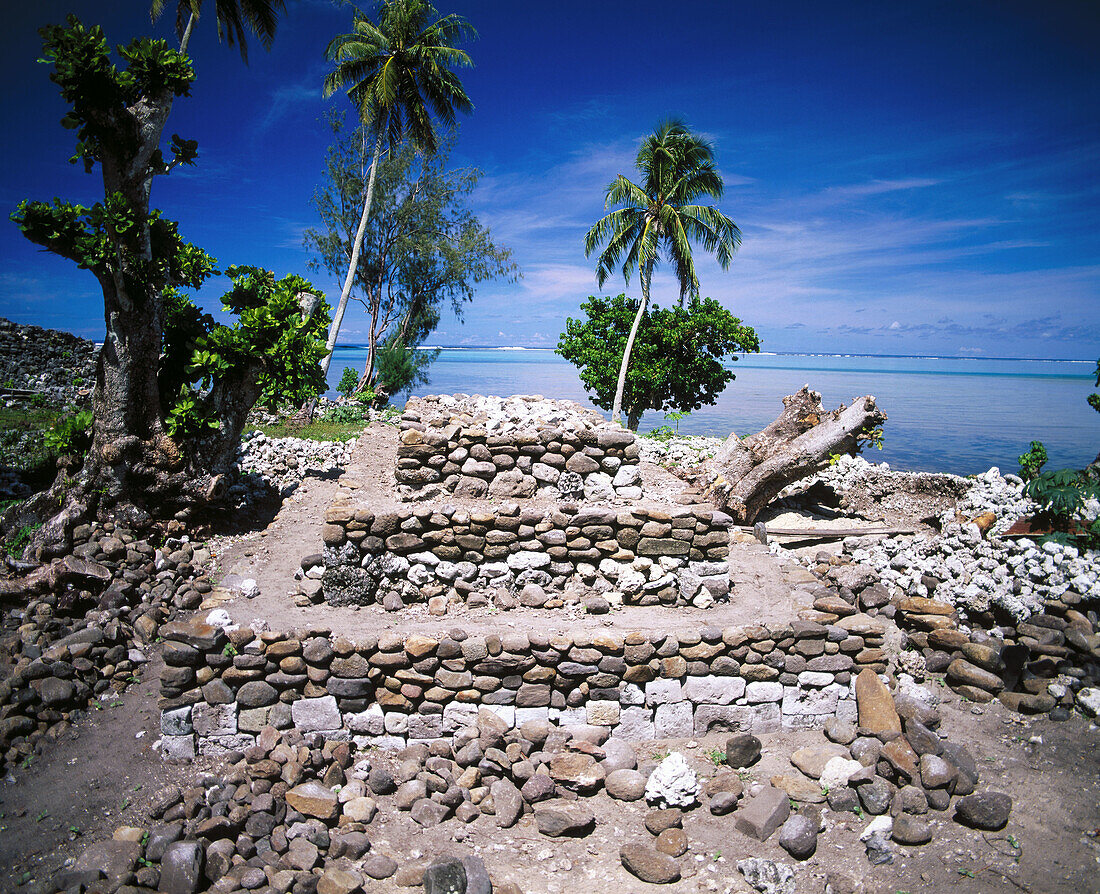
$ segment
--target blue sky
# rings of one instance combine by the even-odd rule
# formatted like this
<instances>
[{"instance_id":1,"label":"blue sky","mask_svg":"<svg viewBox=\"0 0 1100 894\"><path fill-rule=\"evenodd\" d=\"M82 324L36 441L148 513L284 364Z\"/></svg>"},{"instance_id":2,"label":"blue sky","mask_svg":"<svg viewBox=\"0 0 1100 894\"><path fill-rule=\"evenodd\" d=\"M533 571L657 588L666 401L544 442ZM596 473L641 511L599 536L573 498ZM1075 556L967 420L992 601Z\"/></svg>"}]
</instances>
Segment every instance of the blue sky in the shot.
<instances>
[{"instance_id":1,"label":"blue sky","mask_svg":"<svg viewBox=\"0 0 1100 894\"><path fill-rule=\"evenodd\" d=\"M512 0L440 0L440 10L465 15L481 34L467 48L477 67L462 74L476 111L463 121L451 161L484 171L472 204L499 242L511 247L524 276L518 284L484 283L461 323L445 317L437 343L551 346L586 296L597 292L593 262L583 255L583 234L603 212L603 189L619 172L631 176L637 144L664 117L675 114L712 140L727 189L719 205L744 231L744 244L727 271L697 252L702 293L719 299L761 334L764 350L1096 359L1100 348L1100 7L1093 2L783 2L595 2L516 3ZM316 222L309 200L320 178L327 137L322 119L328 107L351 108L345 98L321 99L325 44L350 25L351 10L323 0L300 0L282 22L272 53L253 44L247 68L233 49L216 44L212 19L200 21L192 51L199 76L191 98L178 101L166 131L199 140L199 164L156 181L152 201L219 260L306 274L301 233ZM0 102L0 204L8 214L21 198L63 197L88 203L100 198L100 180L67 163L74 137L57 123L65 110L38 57L37 27L71 12L104 25L113 44L148 32L170 37L169 19L150 27L144 2L39 1L6 11ZM94 278L61 259L40 253L6 219L0 223L0 316L102 337L102 300ZM657 273L653 299L667 306L678 293L670 277ZM363 326L352 305L340 340L359 342ZM199 300L213 311L225 281L207 286ZM312 277L334 300L340 286L320 273ZM620 277L604 287L611 295L625 289Z\"/></svg>"}]
</instances>

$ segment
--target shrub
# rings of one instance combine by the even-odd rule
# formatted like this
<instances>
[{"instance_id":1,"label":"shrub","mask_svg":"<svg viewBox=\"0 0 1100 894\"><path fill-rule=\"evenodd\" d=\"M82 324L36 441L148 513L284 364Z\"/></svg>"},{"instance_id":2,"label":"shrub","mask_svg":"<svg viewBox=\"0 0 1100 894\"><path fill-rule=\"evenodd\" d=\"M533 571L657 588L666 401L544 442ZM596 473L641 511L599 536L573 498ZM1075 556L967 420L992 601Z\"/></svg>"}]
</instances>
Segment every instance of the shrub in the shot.
<instances>
[{"instance_id":1,"label":"shrub","mask_svg":"<svg viewBox=\"0 0 1100 894\"><path fill-rule=\"evenodd\" d=\"M1031 481L1040 473L1041 467L1048 461L1048 455L1044 443L1032 440L1030 444L1029 450L1018 457L1022 478L1026 481Z\"/></svg>"},{"instance_id":2,"label":"shrub","mask_svg":"<svg viewBox=\"0 0 1100 894\"><path fill-rule=\"evenodd\" d=\"M340 380L336 388L337 392L346 398L350 398L355 391L358 385L359 377L356 371L350 367L345 367Z\"/></svg>"},{"instance_id":3,"label":"shrub","mask_svg":"<svg viewBox=\"0 0 1100 894\"><path fill-rule=\"evenodd\" d=\"M1095 519L1086 527L1083 518L1086 500L1100 498L1100 488L1095 480L1086 473L1067 469L1040 473L1027 484L1024 493L1039 505L1040 510L1036 518L1040 523L1049 524L1053 531L1046 539L1089 547L1100 545L1100 519Z\"/></svg>"},{"instance_id":4,"label":"shrub","mask_svg":"<svg viewBox=\"0 0 1100 894\"><path fill-rule=\"evenodd\" d=\"M49 453L55 457L66 455L82 458L91 445L93 413L89 410L83 410L59 420L44 434L44 443Z\"/></svg>"}]
</instances>

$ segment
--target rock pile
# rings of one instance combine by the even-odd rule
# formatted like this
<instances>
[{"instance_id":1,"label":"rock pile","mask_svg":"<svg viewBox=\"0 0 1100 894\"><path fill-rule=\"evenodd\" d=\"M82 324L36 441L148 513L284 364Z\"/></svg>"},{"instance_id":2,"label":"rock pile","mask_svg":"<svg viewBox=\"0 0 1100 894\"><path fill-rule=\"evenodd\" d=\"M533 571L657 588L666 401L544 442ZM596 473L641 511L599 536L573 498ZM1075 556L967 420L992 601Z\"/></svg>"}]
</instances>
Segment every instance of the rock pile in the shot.
<instances>
[{"instance_id":1,"label":"rock pile","mask_svg":"<svg viewBox=\"0 0 1100 894\"><path fill-rule=\"evenodd\" d=\"M112 698L140 678L161 625L179 608L195 608L212 586L197 574L210 555L203 548L172 538L157 549L142 533L109 523L78 526L73 532L72 552L19 582L1 581L4 597L26 605L4 611L0 636L0 742L4 770L10 770L67 730L91 700Z\"/></svg>"},{"instance_id":2,"label":"rock pile","mask_svg":"<svg viewBox=\"0 0 1100 894\"><path fill-rule=\"evenodd\" d=\"M242 478L230 488L230 495L239 501L247 502L256 498L257 492L261 490L260 482L250 481L250 476L258 476L264 485L274 489L283 497L290 496L305 477L337 477L347 466L356 441L325 442L293 437L273 438L256 429L243 434L237 462Z\"/></svg>"},{"instance_id":3,"label":"rock pile","mask_svg":"<svg viewBox=\"0 0 1100 894\"><path fill-rule=\"evenodd\" d=\"M88 404L94 383L98 347L92 342L62 331L44 329L37 326L25 326L0 318L0 388L34 391L56 404Z\"/></svg>"},{"instance_id":4,"label":"rock pile","mask_svg":"<svg viewBox=\"0 0 1100 894\"><path fill-rule=\"evenodd\" d=\"M634 433L606 422L601 416L573 402L526 396L501 398L459 395L412 398L402 416L396 476L402 496L424 500L448 491L462 497L512 499L539 496L548 499L584 499L590 502L639 499L642 495L637 446Z\"/></svg>"},{"instance_id":5,"label":"rock pile","mask_svg":"<svg viewBox=\"0 0 1100 894\"><path fill-rule=\"evenodd\" d=\"M1019 518L1034 512L1035 505L1021 495L1022 481L1001 478L995 469L981 476L956 511L942 517L942 534L888 539L876 544L853 546L852 559L871 565L889 588L913 596L928 596L930 581L937 598L953 605L967 618L998 615L1021 621L1042 610L1047 600L1061 600L1071 606L1100 600L1100 553L1051 542L1040 545L1027 538L1011 539L997 536Z\"/></svg>"},{"instance_id":6,"label":"rock pile","mask_svg":"<svg viewBox=\"0 0 1100 894\"><path fill-rule=\"evenodd\" d=\"M853 606L874 607L894 618L907 632L907 644L913 651L901 651L895 659L898 669L920 677L924 672L946 672L949 684L972 701L986 702L996 697L1015 710L1064 718L1075 705L1091 715L1089 697L1100 678L1100 639L1097 612L1090 608L1100 596L1100 554L1056 543L1004 538L996 534L1035 508L1021 494L1021 482L1013 476L1003 477L994 469L978 478L953 511L943 514L941 534L866 540L846 539L840 558L824 552L806 561L817 576ZM818 601L816 609L841 608L840 603Z\"/></svg>"},{"instance_id":7,"label":"rock pile","mask_svg":"<svg viewBox=\"0 0 1100 894\"><path fill-rule=\"evenodd\" d=\"M391 878L399 887L423 885L426 891L493 892L520 890L474 856L439 855L434 859L393 851L380 835L400 824L423 829L451 824L455 841L465 841L467 824L535 832L547 839L590 836L613 801L645 803L644 827L618 843L621 866L634 877L651 884L669 884L694 873L690 816L697 808L727 824L728 834L743 851L773 837L798 862L813 856L827 810L870 815L863 839L871 866L895 859L898 845L912 847L927 843L945 827L932 819L953 809L956 823L980 830L1002 830L1011 817L1012 797L998 791L978 792L979 770L967 748L944 737L930 693L893 695L872 670L858 677L859 717L827 726L829 741L791 754L792 773L745 786L740 773L760 759L762 744L754 735L740 734L728 739L724 764L700 774L676 751L655 763L601 726L559 726L536 719L511 728L495 711L482 707L449 737L414 743L397 752L359 750L354 742L314 731L263 726L253 743L226 754L226 766L190 789L166 788L157 798L151 827L120 830L113 841L94 845L53 883L59 891L79 882L103 884L106 890L192 892L209 888L226 893L266 888L297 894L369 891L372 881ZM755 858L737 864L748 880L794 880L796 870L788 865Z\"/></svg>"},{"instance_id":8,"label":"rock pile","mask_svg":"<svg viewBox=\"0 0 1100 894\"><path fill-rule=\"evenodd\" d=\"M642 436L637 441L642 461L660 465L665 465L677 468L685 468L697 465L713 457L725 441L720 438L674 436L667 438L661 438Z\"/></svg>"}]
</instances>

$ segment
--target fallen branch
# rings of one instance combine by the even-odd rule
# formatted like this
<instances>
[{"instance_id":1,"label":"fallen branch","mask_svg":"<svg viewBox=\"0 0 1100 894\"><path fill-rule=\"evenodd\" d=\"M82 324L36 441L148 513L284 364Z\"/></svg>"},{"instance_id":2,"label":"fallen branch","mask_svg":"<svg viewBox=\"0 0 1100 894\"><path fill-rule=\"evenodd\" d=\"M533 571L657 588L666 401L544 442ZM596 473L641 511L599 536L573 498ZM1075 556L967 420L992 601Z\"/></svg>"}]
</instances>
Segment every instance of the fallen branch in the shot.
<instances>
[{"instance_id":1,"label":"fallen branch","mask_svg":"<svg viewBox=\"0 0 1100 894\"><path fill-rule=\"evenodd\" d=\"M800 391L783 399L784 410L776 420L759 433L744 439L732 433L706 467L712 480L706 491L708 497L720 508L731 514L739 524L751 524L760 512L787 485L820 471L829 465L833 456L858 454L864 442L872 442L881 437L880 427L888 417L876 408L874 396L858 397L848 408L843 405L831 412L823 409L820 395L805 385Z\"/></svg>"}]
</instances>

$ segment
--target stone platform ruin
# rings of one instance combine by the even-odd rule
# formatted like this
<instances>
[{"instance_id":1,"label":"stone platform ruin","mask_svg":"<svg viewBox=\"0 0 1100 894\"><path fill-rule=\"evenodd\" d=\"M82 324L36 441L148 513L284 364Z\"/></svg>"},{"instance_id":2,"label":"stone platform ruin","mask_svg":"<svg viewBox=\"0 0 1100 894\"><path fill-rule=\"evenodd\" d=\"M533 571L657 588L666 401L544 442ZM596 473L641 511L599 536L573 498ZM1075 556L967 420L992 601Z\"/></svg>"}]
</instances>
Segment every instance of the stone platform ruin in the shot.
<instances>
[{"instance_id":1,"label":"stone platform ruin","mask_svg":"<svg viewBox=\"0 0 1100 894\"><path fill-rule=\"evenodd\" d=\"M320 551L303 559L296 604L310 607L302 622L276 630L250 626L247 608L211 627L200 617L162 630L170 644L162 683L165 753L178 757L246 748L266 725L392 748L447 737L473 724L484 708L513 728L532 720L596 728L632 741L706 736L711 731L750 732L813 728L856 717L854 678L861 672L941 670L973 700L992 698L1008 680L978 633L962 634L954 606L919 595L891 593L869 567L845 562L804 567L790 554L773 555L680 480L643 461L634 436L573 403L529 398L496 399L460 395L411 401L393 443L389 485L370 487L353 462L318 528ZM1069 648L1033 638L1028 669L1039 681L1061 672L1048 653ZM1018 710L1050 710L1057 700L1043 692L1001 698ZM1091 625L1075 659L1094 661L1097 641ZM203 608L213 608L232 595L216 591Z\"/></svg>"},{"instance_id":2,"label":"stone platform ruin","mask_svg":"<svg viewBox=\"0 0 1100 894\"><path fill-rule=\"evenodd\" d=\"M387 505L365 499L352 468L324 517L322 552L304 560L305 590L315 593L314 618L349 610L378 620L352 637L332 617L303 629L270 631L182 623L163 633L201 666L202 686L189 667L163 680L166 754L184 755L246 748L267 724L393 747L449 736L473 722L484 707L515 727L529 720L598 726L621 738L637 740L702 736L713 730L750 731L819 727L831 717L855 718L853 678L864 667L883 671L886 622L858 613L829 624L798 620L790 610L799 596L806 606L825 589L797 565L775 574L783 595L747 619L736 603L753 598L751 578L730 586L746 558L774 563L763 548L678 480L641 466L635 436L573 403L532 398L495 399L459 396L412 401L402 418L394 468L396 486ZM480 611L484 619L471 631L455 625L465 613ZM507 606L517 606L521 623L504 621Z\"/></svg>"}]
</instances>

